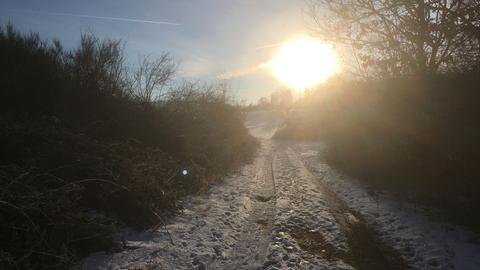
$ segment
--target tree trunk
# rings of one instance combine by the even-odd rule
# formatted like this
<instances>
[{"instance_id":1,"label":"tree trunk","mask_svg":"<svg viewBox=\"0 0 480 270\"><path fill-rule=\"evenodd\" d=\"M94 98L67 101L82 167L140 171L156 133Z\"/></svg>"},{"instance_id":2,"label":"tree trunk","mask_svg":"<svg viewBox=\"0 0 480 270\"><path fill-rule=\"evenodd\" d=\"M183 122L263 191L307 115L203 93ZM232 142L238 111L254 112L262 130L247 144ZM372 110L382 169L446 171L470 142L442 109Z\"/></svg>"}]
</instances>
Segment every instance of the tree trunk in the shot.
<instances>
[{"instance_id":1,"label":"tree trunk","mask_svg":"<svg viewBox=\"0 0 480 270\"><path fill-rule=\"evenodd\" d=\"M427 24L425 16L425 2L422 0L417 2L418 4L416 12L419 30L416 42L416 50L417 72L423 74L427 73L427 66L426 62L427 60L424 47L426 39L426 30Z\"/></svg>"}]
</instances>

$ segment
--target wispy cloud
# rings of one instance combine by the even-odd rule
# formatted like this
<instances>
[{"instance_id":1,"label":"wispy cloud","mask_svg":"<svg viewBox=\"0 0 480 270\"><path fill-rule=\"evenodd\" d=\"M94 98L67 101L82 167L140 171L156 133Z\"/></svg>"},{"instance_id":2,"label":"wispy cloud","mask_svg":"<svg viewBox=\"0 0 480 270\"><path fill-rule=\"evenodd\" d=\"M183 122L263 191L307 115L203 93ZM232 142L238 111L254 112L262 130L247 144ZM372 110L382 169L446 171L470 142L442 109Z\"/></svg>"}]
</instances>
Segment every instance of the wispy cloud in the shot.
<instances>
[{"instance_id":1,"label":"wispy cloud","mask_svg":"<svg viewBox=\"0 0 480 270\"><path fill-rule=\"evenodd\" d=\"M281 43L276 43L274 44L264 45L256 47L255 50L260 50L269 48L278 47L283 44Z\"/></svg>"},{"instance_id":2,"label":"wispy cloud","mask_svg":"<svg viewBox=\"0 0 480 270\"><path fill-rule=\"evenodd\" d=\"M153 24L164 25L168 25L177 26L181 23L166 21L146 20L134 18L118 17L103 16L99 16L83 14L70 13L52 12L41 11L23 10L16 10L16 11L41 14L57 16L63 16L74 17L94 19L102 20L119 21L125 22L142 23Z\"/></svg>"},{"instance_id":3,"label":"wispy cloud","mask_svg":"<svg viewBox=\"0 0 480 270\"><path fill-rule=\"evenodd\" d=\"M229 72L224 73L216 76L216 78L221 79L229 79L233 78L242 77L256 72L260 70L265 69L269 67L269 64L265 62L260 64L252 66L247 68Z\"/></svg>"}]
</instances>

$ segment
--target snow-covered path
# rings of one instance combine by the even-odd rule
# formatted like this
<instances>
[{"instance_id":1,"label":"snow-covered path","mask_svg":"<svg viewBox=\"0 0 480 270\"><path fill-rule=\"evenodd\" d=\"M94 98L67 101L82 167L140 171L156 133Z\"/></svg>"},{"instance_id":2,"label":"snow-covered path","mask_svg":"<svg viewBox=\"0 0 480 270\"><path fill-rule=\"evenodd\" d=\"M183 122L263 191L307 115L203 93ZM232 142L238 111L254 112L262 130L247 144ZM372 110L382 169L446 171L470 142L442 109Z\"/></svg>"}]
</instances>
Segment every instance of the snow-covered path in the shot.
<instances>
[{"instance_id":1,"label":"snow-covered path","mask_svg":"<svg viewBox=\"0 0 480 270\"><path fill-rule=\"evenodd\" d=\"M239 172L223 180L223 182L213 187L206 195L196 196L185 202L183 213L171 220L167 226L156 231L141 234L135 233L125 236L127 243L131 248L117 254L95 254L84 260L85 268L90 269L254 269L264 261L270 237L270 233L275 211L274 188L271 175L271 163L272 143L268 141L264 141L254 162L246 166Z\"/></svg>"},{"instance_id":2,"label":"snow-covered path","mask_svg":"<svg viewBox=\"0 0 480 270\"><path fill-rule=\"evenodd\" d=\"M170 220L164 228L144 233L126 232L124 236L127 249L115 254L95 253L83 261L82 269L411 269L480 269L480 244L478 238L459 227L431 222L418 210L398 202L384 194L373 196L359 183L340 174L321 161L323 146L318 143L275 142L269 138L282 123L281 115L269 112L255 112L247 115L246 124L252 134L260 138L261 146L254 161L224 179L206 194L190 198L185 203L183 213Z\"/></svg>"}]
</instances>

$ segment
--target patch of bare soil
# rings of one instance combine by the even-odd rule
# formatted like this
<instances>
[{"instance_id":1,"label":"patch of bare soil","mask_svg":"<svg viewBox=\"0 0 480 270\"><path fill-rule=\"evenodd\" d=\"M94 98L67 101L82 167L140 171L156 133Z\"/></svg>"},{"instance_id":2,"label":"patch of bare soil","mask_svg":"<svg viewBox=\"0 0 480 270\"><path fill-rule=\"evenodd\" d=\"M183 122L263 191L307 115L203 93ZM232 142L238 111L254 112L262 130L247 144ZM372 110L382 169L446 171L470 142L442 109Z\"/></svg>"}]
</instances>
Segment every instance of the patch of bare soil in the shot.
<instances>
[{"instance_id":1,"label":"patch of bare soil","mask_svg":"<svg viewBox=\"0 0 480 270\"><path fill-rule=\"evenodd\" d=\"M289 232L296 241L301 249L313 255L315 255L327 260L332 261L336 260L342 257L342 255L337 249L327 242L325 240L321 233L315 230L305 230L305 227L298 227L298 226L291 229L293 230Z\"/></svg>"},{"instance_id":2,"label":"patch of bare soil","mask_svg":"<svg viewBox=\"0 0 480 270\"><path fill-rule=\"evenodd\" d=\"M359 270L388 270L386 269L397 270L410 269L401 257L400 254L390 247L382 243L375 233L362 218L359 214L355 213L347 207L345 203L338 198L336 194L324 186L321 186L326 196L332 210L332 213L346 235L348 243L350 248L348 253L344 255L343 259L354 267Z\"/></svg>"},{"instance_id":3,"label":"patch of bare soil","mask_svg":"<svg viewBox=\"0 0 480 270\"><path fill-rule=\"evenodd\" d=\"M296 234L303 243L302 249L313 252L316 254L325 252L325 259L342 259L353 267L358 270L396 270L411 269L401 257L399 253L392 248L384 244L378 237L373 229L369 227L359 214L354 212L331 190L317 181L317 185L325 196L328 205L332 214L347 237L347 241L349 246L349 251L343 254L335 254L332 250L321 238L321 233L297 232ZM308 237L312 237L308 241L302 240ZM315 176L305 168L308 173L313 177Z\"/></svg>"},{"instance_id":4,"label":"patch of bare soil","mask_svg":"<svg viewBox=\"0 0 480 270\"><path fill-rule=\"evenodd\" d=\"M350 248L350 252L346 256L345 260L359 270L383 270L390 269L395 270L410 269L407 265L401 258L400 254L391 248L383 244L374 233L359 216L355 216L359 221L348 224L347 233L348 241Z\"/></svg>"}]
</instances>

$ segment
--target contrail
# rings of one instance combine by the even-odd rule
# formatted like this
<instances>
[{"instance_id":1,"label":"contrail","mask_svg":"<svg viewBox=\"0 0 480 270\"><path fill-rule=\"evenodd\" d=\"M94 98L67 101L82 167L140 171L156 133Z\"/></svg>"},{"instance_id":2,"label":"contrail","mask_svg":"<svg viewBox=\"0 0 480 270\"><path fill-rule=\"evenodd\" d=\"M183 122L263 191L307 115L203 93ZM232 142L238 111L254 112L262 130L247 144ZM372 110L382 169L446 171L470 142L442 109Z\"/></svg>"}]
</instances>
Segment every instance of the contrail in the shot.
<instances>
[{"instance_id":1,"label":"contrail","mask_svg":"<svg viewBox=\"0 0 480 270\"><path fill-rule=\"evenodd\" d=\"M277 43L275 44L265 45L256 47L255 50L260 50L268 48L277 47L283 44L281 43Z\"/></svg>"},{"instance_id":2,"label":"contrail","mask_svg":"<svg viewBox=\"0 0 480 270\"><path fill-rule=\"evenodd\" d=\"M175 22L161 21L146 20L130 18L117 17L101 16L88 15L84 14L66 13L52 12L38 11L20 10L16 10L18 11L32 13L46 14L47 15L66 16L84 18L96 19L105 20L122 21L126 22L143 23L153 24L166 25L179 25L181 24Z\"/></svg>"},{"instance_id":3,"label":"contrail","mask_svg":"<svg viewBox=\"0 0 480 270\"><path fill-rule=\"evenodd\" d=\"M229 79L233 78L242 77L256 72L259 70L268 68L269 64L270 63L262 63L257 65L256 65L243 69L235 71L227 72L216 76L217 79Z\"/></svg>"},{"instance_id":4,"label":"contrail","mask_svg":"<svg viewBox=\"0 0 480 270\"><path fill-rule=\"evenodd\" d=\"M270 65L271 61L268 61L242 69L237 70L223 73L215 76L215 78L220 79L229 79L241 77L249 75L263 69L267 69ZM253 48L256 50L261 50L274 47L277 47L283 44L281 43L276 43L274 44L264 45Z\"/></svg>"}]
</instances>

